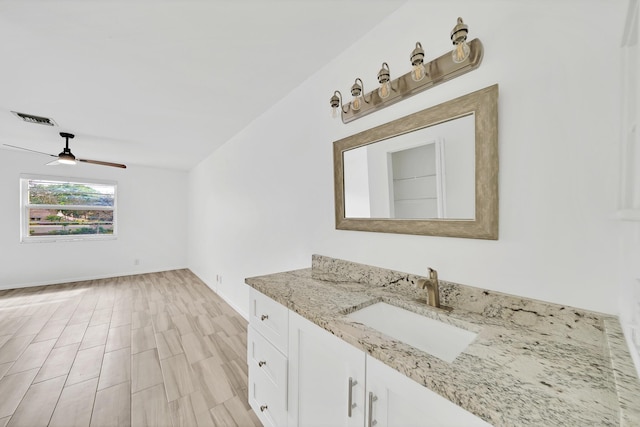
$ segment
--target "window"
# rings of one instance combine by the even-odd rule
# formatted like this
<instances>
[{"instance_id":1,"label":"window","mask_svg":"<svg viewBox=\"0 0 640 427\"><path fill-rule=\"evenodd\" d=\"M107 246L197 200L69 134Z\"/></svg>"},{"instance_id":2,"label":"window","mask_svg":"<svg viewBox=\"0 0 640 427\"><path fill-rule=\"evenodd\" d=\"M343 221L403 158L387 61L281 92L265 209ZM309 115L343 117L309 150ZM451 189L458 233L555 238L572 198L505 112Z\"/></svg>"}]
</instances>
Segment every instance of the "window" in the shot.
<instances>
[{"instance_id":1,"label":"window","mask_svg":"<svg viewBox=\"0 0 640 427\"><path fill-rule=\"evenodd\" d=\"M22 242L43 241L80 240L114 238L116 234L116 183L79 180L63 180L59 178L31 177L21 177L21 194L22 216L21 238Z\"/></svg>"}]
</instances>

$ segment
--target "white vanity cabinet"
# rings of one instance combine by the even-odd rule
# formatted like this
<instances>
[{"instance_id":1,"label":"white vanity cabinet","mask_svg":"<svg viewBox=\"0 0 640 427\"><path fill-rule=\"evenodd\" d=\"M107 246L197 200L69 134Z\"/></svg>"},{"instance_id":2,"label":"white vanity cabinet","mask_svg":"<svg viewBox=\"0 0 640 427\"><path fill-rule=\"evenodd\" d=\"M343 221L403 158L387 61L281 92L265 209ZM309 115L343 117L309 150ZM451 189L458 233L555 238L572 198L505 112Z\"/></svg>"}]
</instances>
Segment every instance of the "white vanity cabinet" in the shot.
<instances>
[{"instance_id":1,"label":"white vanity cabinet","mask_svg":"<svg viewBox=\"0 0 640 427\"><path fill-rule=\"evenodd\" d=\"M401 426L410 427L492 427L488 423L434 392L398 372L374 358L367 355L366 381L367 387L367 419L366 426L387 427Z\"/></svg>"},{"instance_id":2,"label":"white vanity cabinet","mask_svg":"<svg viewBox=\"0 0 640 427\"><path fill-rule=\"evenodd\" d=\"M287 427L287 383L288 365L287 361L288 331L288 309L264 295L254 289L250 289L250 316L247 345L248 377L248 397L249 403L265 427Z\"/></svg>"},{"instance_id":3,"label":"white vanity cabinet","mask_svg":"<svg viewBox=\"0 0 640 427\"><path fill-rule=\"evenodd\" d=\"M363 427L365 418L365 356L363 352L295 313L290 311L289 320L289 426L312 427Z\"/></svg>"},{"instance_id":4,"label":"white vanity cabinet","mask_svg":"<svg viewBox=\"0 0 640 427\"><path fill-rule=\"evenodd\" d=\"M249 403L265 426L290 427L410 427L414 426L461 427L491 427L488 423L386 365L252 288L248 340L249 390Z\"/></svg>"}]
</instances>

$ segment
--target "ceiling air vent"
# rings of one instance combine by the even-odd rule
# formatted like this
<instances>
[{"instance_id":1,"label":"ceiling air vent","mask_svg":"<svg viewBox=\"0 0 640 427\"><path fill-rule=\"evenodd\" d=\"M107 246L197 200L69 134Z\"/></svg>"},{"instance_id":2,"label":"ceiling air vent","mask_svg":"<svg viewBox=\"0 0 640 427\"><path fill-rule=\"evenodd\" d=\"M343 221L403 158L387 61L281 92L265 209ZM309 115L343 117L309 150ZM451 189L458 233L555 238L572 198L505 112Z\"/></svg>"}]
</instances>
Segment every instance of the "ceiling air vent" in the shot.
<instances>
[{"instance_id":1,"label":"ceiling air vent","mask_svg":"<svg viewBox=\"0 0 640 427\"><path fill-rule=\"evenodd\" d=\"M53 119L18 112L12 111L13 114L20 118L25 122L38 124L52 126L57 126Z\"/></svg>"}]
</instances>

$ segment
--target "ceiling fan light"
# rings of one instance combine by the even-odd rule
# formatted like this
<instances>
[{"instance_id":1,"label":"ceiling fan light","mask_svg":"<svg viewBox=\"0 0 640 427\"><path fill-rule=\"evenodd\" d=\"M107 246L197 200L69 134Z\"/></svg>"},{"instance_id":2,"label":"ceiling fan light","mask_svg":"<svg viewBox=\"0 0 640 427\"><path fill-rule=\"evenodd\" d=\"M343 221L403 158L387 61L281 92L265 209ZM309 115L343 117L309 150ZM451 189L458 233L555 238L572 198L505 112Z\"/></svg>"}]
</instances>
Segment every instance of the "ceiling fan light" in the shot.
<instances>
[{"instance_id":1,"label":"ceiling fan light","mask_svg":"<svg viewBox=\"0 0 640 427\"><path fill-rule=\"evenodd\" d=\"M59 163L69 165L74 165L76 164L76 160L74 155L69 152L64 151L59 154L58 159Z\"/></svg>"}]
</instances>

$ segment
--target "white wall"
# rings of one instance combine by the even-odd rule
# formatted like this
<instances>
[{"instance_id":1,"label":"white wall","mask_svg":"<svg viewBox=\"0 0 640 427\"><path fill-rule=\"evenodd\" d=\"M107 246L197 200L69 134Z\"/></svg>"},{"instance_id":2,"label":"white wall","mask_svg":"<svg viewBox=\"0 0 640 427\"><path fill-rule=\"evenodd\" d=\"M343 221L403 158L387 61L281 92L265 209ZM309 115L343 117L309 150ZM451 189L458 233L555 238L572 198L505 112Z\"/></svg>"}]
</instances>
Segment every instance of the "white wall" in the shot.
<instances>
[{"instance_id":1,"label":"white wall","mask_svg":"<svg viewBox=\"0 0 640 427\"><path fill-rule=\"evenodd\" d=\"M637 369L640 377L640 222L636 221L624 221L619 223L619 241L620 245L619 249L621 254L619 274L620 282L620 318L627 341Z\"/></svg>"},{"instance_id":2,"label":"white wall","mask_svg":"<svg viewBox=\"0 0 640 427\"><path fill-rule=\"evenodd\" d=\"M245 277L310 266L310 254L317 253L423 275L429 266L437 268L442 279L610 313L617 313L617 247L616 224L608 218L616 208L619 123L620 109L620 39L627 1L588 1L580 0L522 2L494 1L410 1L327 65L311 63L310 78L190 172L189 263L191 269L246 315L249 293L243 282ZM499 131L500 157L500 239L494 241L342 231L335 230L333 190L332 141L496 83L500 84ZM470 38L479 37L486 48L483 63L479 69L347 125L330 118L329 98L336 88L346 94L355 77L363 78L366 90L374 89L376 73L383 61L388 62L393 76L409 71L408 56L418 40L425 47L427 59L435 57L450 49L449 33L459 15L470 25ZM354 24L337 20L342 31ZM216 283L216 275L222 275L222 283Z\"/></svg>"},{"instance_id":3,"label":"white wall","mask_svg":"<svg viewBox=\"0 0 640 427\"><path fill-rule=\"evenodd\" d=\"M619 272L620 282L620 319L637 369L640 375L640 128L640 4L639 0L630 0L622 46L623 56L622 100L623 109L622 114L620 149L620 185L618 218L623 219L618 226L620 258Z\"/></svg>"},{"instance_id":4,"label":"white wall","mask_svg":"<svg viewBox=\"0 0 640 427\"><path fill-rule=\"evenodd\" d=\"M45 166L47 159L39 155L2 149L0 153L2 165L0 169L0 260L0 289L34 285L57 283L96 278L166 270L186 267L186 239L187 173L183 172L130 165L126 170L92 165L80 164L73 166ZM21 173L92 179L114 180L118 182L118 236L116 240L73 242L20 243L20 225L19 177ZM134 265L135 258L140 260L140 265Z\"/></svg>"}]
</instances>

